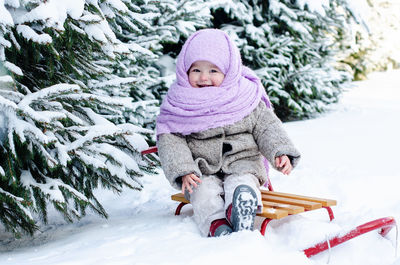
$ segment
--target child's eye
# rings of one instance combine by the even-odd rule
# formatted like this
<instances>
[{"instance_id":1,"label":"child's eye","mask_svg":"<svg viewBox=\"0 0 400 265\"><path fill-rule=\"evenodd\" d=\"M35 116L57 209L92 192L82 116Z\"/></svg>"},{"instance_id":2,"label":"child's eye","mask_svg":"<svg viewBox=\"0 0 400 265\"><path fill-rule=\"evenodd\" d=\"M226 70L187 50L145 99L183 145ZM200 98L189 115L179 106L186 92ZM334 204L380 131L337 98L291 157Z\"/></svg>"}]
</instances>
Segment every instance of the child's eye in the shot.
<instances>
[{"instance_id":1,"label":"child's eye","mask_svg":"<svg viewBox=\"0 0 400 265\"><path fill-rule=\"evenodd\" d=\"M218 73L219 71L215 69L211 69L211 73Z\"/></svg>"},{"instance_id":2,"label":"child's eye","mask_svg":"<svg viewBox=\"0 0 400 265\"><path fill-rule=\"evenodd\" d=\"M192 72L200 72L200 70L195 68L190 71Z\"/></svg>"}]
</instances>

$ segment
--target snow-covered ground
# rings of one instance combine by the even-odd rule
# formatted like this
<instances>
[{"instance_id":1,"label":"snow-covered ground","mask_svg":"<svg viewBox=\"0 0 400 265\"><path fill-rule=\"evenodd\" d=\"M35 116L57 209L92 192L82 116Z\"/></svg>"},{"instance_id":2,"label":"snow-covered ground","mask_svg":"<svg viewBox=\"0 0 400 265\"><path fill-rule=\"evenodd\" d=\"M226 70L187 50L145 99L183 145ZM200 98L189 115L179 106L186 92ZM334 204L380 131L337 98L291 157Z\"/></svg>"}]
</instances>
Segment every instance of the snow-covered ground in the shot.
<instances>
[{"instance_id":1,"label":"snow-covered ground","mask_svg":"<svg viewBox=\"0 0 400 265\"><path fill-rule=\"evenodd\" d=\"M285 123L286 128L303 155L301 162L289 177L276 172L270 172L274 190L337 199L338 205L333 208L336 218L333 222L329 222L326 212L322 210L302 214L271 222L264 238L258 231L242 232L219 238L202 238L193 220L191 206L184 206L182 216L174 216L175 203L169 199L173 191L162 174L144 178L145 188L141 193L128 190L118 197L108 191L100 191L103 202L110 215L109 219L103 219L91 214L75 224L66 224L56 213L50 212L50 222L34 237L26 237L16 240L2 229L0 233L0 264L27 264L31 265L64 264L224 264L297 264L325 264L346 265L400 265L400 257L395 258L396 232L394 228L385 239L374 231L332 249L330 254L326 252L308 259L301 250L330 236L350 229L358 225L380 217L394 216L400 224L400 155L400 71L373 74L368 81L353 83L354 87L345 93L339 104L335 104L330 112L311 120Z\"/></svg>"}]
</instances>

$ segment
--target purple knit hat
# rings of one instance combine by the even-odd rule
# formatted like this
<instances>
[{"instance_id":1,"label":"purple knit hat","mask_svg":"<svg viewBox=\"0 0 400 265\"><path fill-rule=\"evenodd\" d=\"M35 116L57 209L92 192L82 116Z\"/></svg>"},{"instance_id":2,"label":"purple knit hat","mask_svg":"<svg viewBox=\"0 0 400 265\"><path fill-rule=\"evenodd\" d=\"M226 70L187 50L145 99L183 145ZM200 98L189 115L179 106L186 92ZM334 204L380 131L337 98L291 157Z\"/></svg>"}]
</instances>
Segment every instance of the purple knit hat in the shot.
<instances>
[{"instance_id":1,"label":"purple knit hat","mask_svg":"<svg viewBox=\"0 0 400 265\"><path fill-rule=\"evenodd\" d=\"M240 54L239 50L226 33L217 29L205 29L196 32L185 42L178 57L176 68L176 80L171 86L161 105L156 127L157 135L165 133L179 133L185 135L234 123L242 119L253 111L262 99L268 107L272 107L259 79L252 70L242 65ZM190 85L187 72L193 62L204 59L218 66L226 76L219 87L209 87L195 88Z\"/></svg>"}]
</instances>

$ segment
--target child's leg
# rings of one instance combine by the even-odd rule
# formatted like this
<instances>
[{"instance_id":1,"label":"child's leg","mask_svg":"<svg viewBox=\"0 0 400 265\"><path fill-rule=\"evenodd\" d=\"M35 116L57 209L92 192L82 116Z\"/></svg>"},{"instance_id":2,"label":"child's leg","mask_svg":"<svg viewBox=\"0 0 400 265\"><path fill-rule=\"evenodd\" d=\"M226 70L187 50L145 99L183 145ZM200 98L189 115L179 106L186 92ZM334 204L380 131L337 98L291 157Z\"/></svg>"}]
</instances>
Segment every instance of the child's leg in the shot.
<instances>
[{"instance_id":1,"label":"child's leg","mask_svg":"<svg viewBox=\"0 0 400 265\"><path fill-rule=\"evenodd\" d=\"M192 194L190 194L190 201L193 207L194 215L194 219L198 226L203 236L207 236L210 230L210 226L213 221L216 220L225 218L224 201L222 197L223 191L222 180L214 175L209 176L203 175L201 184L196 188L194 189Z\"/></svg>"}]
</instances>

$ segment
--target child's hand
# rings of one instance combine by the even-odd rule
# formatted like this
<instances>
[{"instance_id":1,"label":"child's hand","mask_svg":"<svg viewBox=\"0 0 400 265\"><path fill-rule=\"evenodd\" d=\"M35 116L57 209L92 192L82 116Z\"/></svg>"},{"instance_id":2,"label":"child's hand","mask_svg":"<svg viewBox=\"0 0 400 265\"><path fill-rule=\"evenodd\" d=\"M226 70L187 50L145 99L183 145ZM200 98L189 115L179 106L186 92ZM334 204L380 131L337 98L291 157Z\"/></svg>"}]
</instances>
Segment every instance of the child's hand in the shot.
<instances>
[{"instance_id":1,"label":"child's hand","mask_svg":"<svg viewBox=\"0 0 400 265\"><path fill-rule=\"evenodd\" d=\"M185 190L187 189L189 193L191 193L193 192L192 187L196 188L201 182L201 180L199 177L194 174L188 174L182 177L182 193L185 194Z\"/></svg>"},{"instance_id":2,"label":"child's hand","mask_svg":"<svg viewBox=\"0 0 400 265\"><path fill-rule=\"evenodd\" d=\"M278 168L280 172L281 172L286 175L288 175L292 172L291 171L293 168L291 164L290 160L287 155L283 155L275 158L275 164L276 168Z\"/></svg>"}]
</instances>

